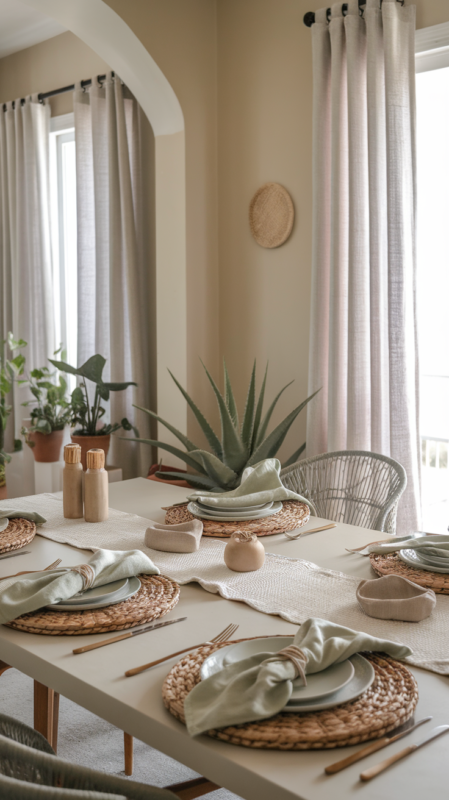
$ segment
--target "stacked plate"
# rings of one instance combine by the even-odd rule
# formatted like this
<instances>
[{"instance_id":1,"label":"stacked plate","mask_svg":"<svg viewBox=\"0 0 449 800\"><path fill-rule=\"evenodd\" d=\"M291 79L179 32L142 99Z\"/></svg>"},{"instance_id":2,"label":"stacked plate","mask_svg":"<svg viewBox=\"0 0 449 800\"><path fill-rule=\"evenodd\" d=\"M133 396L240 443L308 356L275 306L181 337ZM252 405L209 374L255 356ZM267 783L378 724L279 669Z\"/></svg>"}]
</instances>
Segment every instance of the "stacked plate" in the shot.
<instances>
[{"instance_id":1,"label":"stacked plate","mask_svg":"<svg viewBox=\"0 0 449 800\"><path fill-rule=\"evenodd\" d=\"M141 585L140 580L136 577L132 577L119 580L81 592L69 599L45 607L49 609L63 611L80 611L96 609L116 604L128 599L138 591Z\"/></svg>"},{"instance_id":2,"label":"stacked plate","mask_svg":"<svg viewBox=\"0 0 449 800\"><path fill-rule=\"evenodd\" d=\"M250 506L242 506L238 508L232 508L216 505L212 507L198 501L188 503L188 511L195 516L203 519L223 522L236 521L249 521L268 517L279 512L282 508L282 502L271 502L263 504Z\"/></svg>"},{"instance_id":3,"label":"stacked plate","mask_svg":"<svg viewBox=\"0 0 449 800\"><path fill-rule=\"evenodd\" d=\"M333 665L318 673L307 675L307 687L298 679L293 682L293 691L290 699L282 711L292 713L304 713L327 709L356 699L367 690L374 680L375 672L370 662L360 655L356 654L342 663ZM293 637L272 637L243 642L220 649L207 658L203 663L201 670L201 679L206 679L228 665L261 653L275 653L293 643Z\"/></svg>"},{"instance_id":4,"label":"stacked plate","mask_svg":"<svg viewBox=\"0 0 449 800\"><path fill-rule=\"evenodd\" d=\"M418 549L406 549L398 551L399 558L408 565L415 568L438 573L449 574L449 551L448 554L448 558L433 556L424 552L424 548Z\"/></svg>"}]
</instances>

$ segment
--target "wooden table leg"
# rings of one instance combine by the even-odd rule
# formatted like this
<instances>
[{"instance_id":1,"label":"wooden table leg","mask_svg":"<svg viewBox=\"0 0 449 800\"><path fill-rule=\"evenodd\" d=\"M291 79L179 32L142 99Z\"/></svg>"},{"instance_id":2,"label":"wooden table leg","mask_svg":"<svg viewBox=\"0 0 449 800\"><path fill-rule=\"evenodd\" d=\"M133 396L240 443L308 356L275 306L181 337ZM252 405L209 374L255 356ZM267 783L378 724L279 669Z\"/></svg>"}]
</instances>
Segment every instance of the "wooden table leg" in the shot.
<instances>
[{"instance_id":1,"label":"wooden table leg","mask_svg":"<svg viewBox=\"0 0 449 800\"><path fill-rule=\"evenodd\" d=\"M34 681L34 727L38 732L42 733L56 752L59 704L59 695L52 690L36 681Z\"/></svg>"},{"instance_id":2,"label":"wooden table leg","mask_svg":"<svg viewBox=\"0 0 449 800\"><path fill-rule=\"evenodd\" d=\"M0 660L0 677L7 669L11 668L10 665L6 664L6 662Z\"/></svg>"},{"instance_id":3,"label":"wooden table leg","mask_svg":"<svg viewBox=\"0 0 449 800\"><path fill-rule=\"evenodd\" d=\"M127 776L131 776L133 772L133 737L125 732L124 733L124 753L125 769L125 773Z\"/></svg>"}]
</instances>

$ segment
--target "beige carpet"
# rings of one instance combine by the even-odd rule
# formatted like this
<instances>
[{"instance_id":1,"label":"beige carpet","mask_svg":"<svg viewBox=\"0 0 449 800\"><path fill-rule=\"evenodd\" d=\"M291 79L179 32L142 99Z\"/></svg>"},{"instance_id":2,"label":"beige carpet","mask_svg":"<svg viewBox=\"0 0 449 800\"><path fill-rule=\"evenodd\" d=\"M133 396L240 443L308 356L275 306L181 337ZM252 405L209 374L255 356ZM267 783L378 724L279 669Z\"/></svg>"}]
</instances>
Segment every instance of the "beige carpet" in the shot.
<instances>
[{"instance_id":1,"label":"beige carpet","mask_svg":"<svg viewBox=\"0 0 449 800\"><path fill-rule=\"evenodd\" d=\"M123 733L108 723L61 696L58 750L58 756L85 766L97 769L124 777L123 748ZM167 756L135 739L134 744L134 770L133 779L145 783L161 786L198 777L196 773ZM33 725L33 683L31 679L14 669L6 671L0 678L0 711L14 717L31 726ZM240 800L237 796L223 788L204 796L208 800Z\"/></svg>"}]
</instances>

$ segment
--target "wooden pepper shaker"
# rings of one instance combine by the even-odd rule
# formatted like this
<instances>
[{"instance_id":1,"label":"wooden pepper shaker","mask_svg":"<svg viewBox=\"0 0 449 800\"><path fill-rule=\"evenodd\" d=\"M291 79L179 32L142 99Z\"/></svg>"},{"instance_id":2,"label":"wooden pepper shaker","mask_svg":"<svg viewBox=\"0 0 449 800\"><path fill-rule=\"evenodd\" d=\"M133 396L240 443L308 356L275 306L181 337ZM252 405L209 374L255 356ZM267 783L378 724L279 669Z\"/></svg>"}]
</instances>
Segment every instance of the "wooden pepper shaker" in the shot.
<instances>
[{"instance_id":1,"label":"wooden pepper shaker","mask_svg":"<svg viewBox=\"0 0 449 800\"><path fill-rule=\"evenodd\" d=\"M83 517L83 470L81 462L81 447L77 444L68 444L64 448L63 489L63 512L64 518L71 519L78 519Z\"/></svg>"},{"instance_id":2,"label":"wooden pepper shaker","mask_svg":"<svg viewBox=\"0 0 449 800\"><path fill-rule=\"evenodd\" d=\"M87 522L100 522L108 518L108 476L104 467L105 461L105 457L104 450L96 448L88 451L86 460L87 464L84 481L84 517Z\"/></svg>"},{"instance_id":3,"label":"wooden pepper shaker","mask_svg":"<svg viewBox=\"0 0 449 800\"><path fill-rule=\"evenodd\" d=\"M265 558L265 549L255 534L245 531L236 531L231 537L224 550L224 560L227 567L233 571L244 572L255 571L259 569L263 566Z\"/></svg>"}]
</instances>

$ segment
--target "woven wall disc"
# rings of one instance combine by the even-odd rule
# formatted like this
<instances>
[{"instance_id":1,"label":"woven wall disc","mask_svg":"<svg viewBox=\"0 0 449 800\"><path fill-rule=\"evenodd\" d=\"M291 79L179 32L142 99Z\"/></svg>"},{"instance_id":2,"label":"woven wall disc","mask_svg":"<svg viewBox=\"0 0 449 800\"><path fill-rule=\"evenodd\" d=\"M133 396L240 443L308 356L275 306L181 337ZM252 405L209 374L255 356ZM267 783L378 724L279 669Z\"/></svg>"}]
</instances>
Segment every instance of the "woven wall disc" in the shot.
<instances>
[{"instance_id":1,"label":"woven wall disc","mask_svg":"<svg viewBox=\"0 0 449 800\"><path fill-rule=\"evenodd\" d=\"M287 190L279 184L270 182L265 184L257 190L251 201L249 211L249 221L251 233L258 244L265 248L276 248L283 244L291 234L294 220L294 208L292 200Z\"/></svg>"},{"instance_id":2,"label":"woven wall disc","mask_svg":"<svg viewBox=\"0 0 449 800\"><path fill-rule=\"evenodd\" d=\"M297 529L305 525L310 517L310 508L305 504L298 501L283 501L283 508L277 513L259 520L219 522L194 516L187 509L187 504L180 506L174 506L167 509L165 520L166 524L174 524L189 521L193 519L199 519L203 524L203 535L218 538L227 538L237 531L246 531L254 533L258 536L272 535Z\"/></svg>"},{"instance_id":3,"label":"woven wall disc","mask_svg":"<svg viewBox=\"0 0 449 800\"><path fill-rule=\"evenodd\" d=\"M9 520L9 524L4 530L0 532L0 553L17 550L28 544L33 540L36 533L36 523L22 518L14 518Z\"/></svg>"},{"instance_id":4,"label":"woven wall disc","mask_svg":"<svg viewBox=\"0 0 449 800\"><path fill-rule=\"evenodd\" d=\"M418 689L416 681L411 672L402 664L384 655L365 653L365 657L372 663L376 674L374 682L368 690L356 700L327 710L307 713L280 713L266 720L209 731L208 735L231 744L258 749L302 750L327 749L352 745L379 738L408 720L413 714L418 701ZM215 650L228 644L211 645L200 648L185 657L173 667L165 680L162 691L165 706L178 720L184 723L183 707L185 697L199 681L199 672L204 659Z\"/></svg>"},{"instance_id":5,"label":"woven wall disc","mask_svg":"<svg viewBox=\"0 0 449 800\"><path fill-rule=\"evenodd\" d=\"M24 615L9 623L9 627L36 634L73 636L123 630L148 622L163 616L175 607L179 599L180 587L176 582L160 575L138 575L142 585L136 594L123 602L96 610L76 611L59 611L44 609Z\"/></svg>"},{"instance_id":6,"label":"woven wall disc","mask_svg":"<svg viewBox=\"0 0 449 800\"><path fill-rule=\"evenodd\" d=\"M435 573L424 570L416 569L404 563L395 552L387 554L370 554L371 565L376 574L380 576L391 574L399 575L423 587L432 589L436 593L449 594L449 574Z\"/></svg>"}]
</instances>

